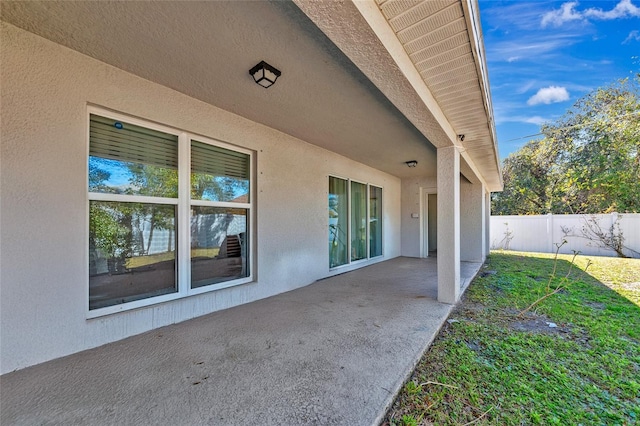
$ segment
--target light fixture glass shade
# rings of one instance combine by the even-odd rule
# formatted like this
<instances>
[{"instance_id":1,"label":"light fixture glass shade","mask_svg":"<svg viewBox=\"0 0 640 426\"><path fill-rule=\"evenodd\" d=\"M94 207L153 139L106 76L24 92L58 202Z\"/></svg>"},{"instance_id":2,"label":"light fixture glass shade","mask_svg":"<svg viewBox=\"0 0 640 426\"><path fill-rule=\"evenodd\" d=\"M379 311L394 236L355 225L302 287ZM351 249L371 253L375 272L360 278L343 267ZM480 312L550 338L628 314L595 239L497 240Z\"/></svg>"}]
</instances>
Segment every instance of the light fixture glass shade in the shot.
<instances>
[{"instance_id":1,"label":"light fixture glass shade","mask_svg":"<svg viewBox=\"0 0 640 426\"><path fill-rule=\"evenodd\" d=\"M267 88L274 84L277 79L282 73L277 69L263 61L261 61L249 71L253 78L255 82L263 87Z\"/></svg>"}]
</instances>

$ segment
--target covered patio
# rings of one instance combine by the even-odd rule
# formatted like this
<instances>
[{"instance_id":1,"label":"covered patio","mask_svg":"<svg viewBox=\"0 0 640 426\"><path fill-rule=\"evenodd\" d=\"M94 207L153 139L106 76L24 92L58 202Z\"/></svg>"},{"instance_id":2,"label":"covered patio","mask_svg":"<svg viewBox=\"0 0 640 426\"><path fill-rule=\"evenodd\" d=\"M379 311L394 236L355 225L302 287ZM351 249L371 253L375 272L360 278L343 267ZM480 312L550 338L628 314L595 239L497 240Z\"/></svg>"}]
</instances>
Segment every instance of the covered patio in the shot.
<instances>
[{"instance_id":1,"label":"covered patio","mask_svg":"<svg viewBox=\"0 0 640 426\"><path fill-rule=\"evenodd\" d=\"M166 327L14 372L2 376L1 424L167 424L184 425L207 424L337 424L366 425L378 423L398 390L451 311L453 305L437 302L437 266L435 257L423 259L400 257L319 281L309 286ZM464 290L483 264L478 262L461 262L461 282Z\"/></svg>"}]
</instances>

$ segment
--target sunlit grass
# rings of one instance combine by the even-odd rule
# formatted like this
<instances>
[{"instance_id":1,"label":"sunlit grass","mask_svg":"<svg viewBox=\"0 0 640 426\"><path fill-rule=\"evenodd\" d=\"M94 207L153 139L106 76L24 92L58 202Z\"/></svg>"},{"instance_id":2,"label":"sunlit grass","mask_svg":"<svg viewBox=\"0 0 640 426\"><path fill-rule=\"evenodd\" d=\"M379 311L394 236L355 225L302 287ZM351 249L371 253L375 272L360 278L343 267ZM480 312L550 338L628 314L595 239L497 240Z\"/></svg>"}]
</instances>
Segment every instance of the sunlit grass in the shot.
<instances>
[{"instance_id":1,"label":"sunlit grass","mask_svg":"<svg viewBox=\"0 0 640 426\"><path fill-rule=\"evenodd\" d=\"M638 294L640 283L640 260L578 256L567 288L545 300L520 319L518 313L544 294L553 266L553 255L509 252L493 252L481 274L476 278L424 357L387 415L386 424L464 424L472 421L474 425L571 424L637 424L640 420L640 313ZM569 270L571 257L560 255L554 285ZM584 273L589 258L592 263Z\"/></svg>"}]
</instances>

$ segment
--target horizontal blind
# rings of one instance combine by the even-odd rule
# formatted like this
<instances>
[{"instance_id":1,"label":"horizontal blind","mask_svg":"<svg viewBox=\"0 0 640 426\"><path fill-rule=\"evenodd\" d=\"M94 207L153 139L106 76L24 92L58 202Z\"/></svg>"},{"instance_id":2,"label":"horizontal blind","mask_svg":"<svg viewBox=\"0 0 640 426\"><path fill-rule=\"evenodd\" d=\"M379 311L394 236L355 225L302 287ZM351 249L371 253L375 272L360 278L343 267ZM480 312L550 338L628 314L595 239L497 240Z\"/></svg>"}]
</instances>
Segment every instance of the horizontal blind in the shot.
<instances>
[{"instance_id":1,"label":"horizontal blind","mask_svg":"<svg viewBox=\"0 0 640 426\"><path fill-rule=\"evenodd\" d=\"M249 180L249 155L200 142L193 140L191 146L191 171L194 173L202 173L215 176L238 178L244 180Z\"/></svg>"},{"instance_id":2,"label":"horizontal blind","mask_svg":"<svg viewBox=\"0 0 640 426\"><path fill-rule=\"evenodd\" d=\"M90 156L128 162L133 162L165 167L173 169L178 169L178 136L146 128L121 121L90 114Z\"/></svg>"}]
</instances>

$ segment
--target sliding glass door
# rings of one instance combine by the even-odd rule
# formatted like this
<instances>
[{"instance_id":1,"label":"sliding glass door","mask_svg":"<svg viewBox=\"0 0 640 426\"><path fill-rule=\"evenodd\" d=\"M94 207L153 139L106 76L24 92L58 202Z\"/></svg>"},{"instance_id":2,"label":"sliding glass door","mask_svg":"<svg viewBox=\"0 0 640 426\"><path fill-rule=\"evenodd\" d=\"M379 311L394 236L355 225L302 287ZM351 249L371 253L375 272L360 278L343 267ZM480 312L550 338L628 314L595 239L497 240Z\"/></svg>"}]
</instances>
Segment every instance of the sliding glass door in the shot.
<instances>
[{"instance_id":1,"label":"sliding glass door","mask_svg":"<svg viewBox=\"0 0 640 426\"><path fill-rule=\"evenodd\" d=\"M348 181L340 178L330 177L329 180L329 243L330 265L331 268L339 266L348 263L348 202Z\"/></svg>"},{"instance_id":2,"label":"sliding glass door","mask_svg":"<svg viewBox=\"0 0 640 426\"><path fill-rule=\"evenodd\" d=\"M350 180L329 176L328 210L329 218L329 257L330 269L353 262L364 260L382 255L382 188Z\"/></svg>"}]
</instances>

